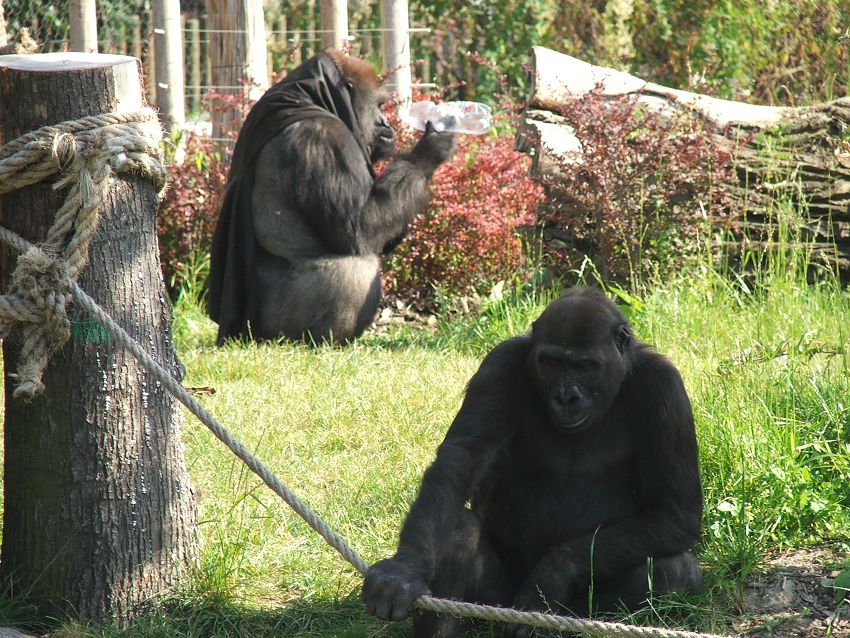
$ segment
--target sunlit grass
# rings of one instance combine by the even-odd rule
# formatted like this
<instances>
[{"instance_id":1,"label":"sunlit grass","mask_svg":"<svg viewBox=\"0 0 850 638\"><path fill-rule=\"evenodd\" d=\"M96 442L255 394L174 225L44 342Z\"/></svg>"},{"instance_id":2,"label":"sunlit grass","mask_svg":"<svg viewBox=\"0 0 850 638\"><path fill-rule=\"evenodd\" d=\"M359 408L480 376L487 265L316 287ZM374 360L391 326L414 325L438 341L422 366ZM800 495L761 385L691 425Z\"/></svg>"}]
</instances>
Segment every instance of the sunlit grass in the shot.
<instances>
[{"instance_id":1,"label":"sunlit grass","mask_svg":"<svg viewBox=\"0 0 850 638\"><path fill-rule=\"evenodd\" d=\"M723 632L739 608L742 583L769 551L850 537L850 381L847 339L850 296L829 276L815 284L806 283L802 270L785 262L743 278L711 271L660 284L641 296L622 294L638 336L668 356L682 372L693 403L699 436L706 511L699 556L707 572L705 594L686 600L665 599L625 620ZM403 329L365 338L346 348L278 344L214 346L214 325L203 315L197 294L188 289L176 307L176 346L187 371L185 385L200 389L202 402L369 562L391 554L404 516L421 478L459 405L465 385L485 353L500 340L525 331L554 294L532 290L491 299L480 314L441 324L436 331ZM126 630L86 629L72 624L56 632L58 636L405 636L410 624L383 624L363 614L358 601L360 576L248 471L203 426L187 415L184 431L189 469L199 495L202 560L181 591ZM484 627L479 636L500 636L500 628Z\"/></svg>"}]
</instances>

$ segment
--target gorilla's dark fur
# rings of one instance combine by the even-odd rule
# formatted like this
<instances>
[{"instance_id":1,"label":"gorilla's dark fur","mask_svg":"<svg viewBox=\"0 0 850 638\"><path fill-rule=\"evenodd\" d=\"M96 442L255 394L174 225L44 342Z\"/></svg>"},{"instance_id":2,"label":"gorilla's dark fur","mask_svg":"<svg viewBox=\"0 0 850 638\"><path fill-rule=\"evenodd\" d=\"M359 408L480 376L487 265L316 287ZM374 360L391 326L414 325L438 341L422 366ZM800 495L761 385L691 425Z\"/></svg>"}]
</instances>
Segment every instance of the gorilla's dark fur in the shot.
<instances>
[{"instance_id":1,"label":"gorilla's dark fur","mask_svg":"<svg viewBox=\"0 0 850 638\"><path fill-rule=\"evenodd\" d=\"M430 194L428 182L437 166L453 154L455 136L428 130L409 154L399 156L377 180L371 163L394 152L394 134L379 110L388 97L368 63L328 49L303 64L266 92L246 118L235 147L226 196L213 239L208 297L208 313L219 324L218 343L229 337L272 339L283 336L294 339L347 341L360 335L373 319L381 298L380 256L400 241L411 218L426 208Z\"/></svg>"},{"instance_id":2,"label":"gorilla's dark fur","mask_svg":"<svg viewBox=\"0 0 850 638\"><path fill-rule=\"evenodd\" d=\"M531 334L510 339L495 347L470 381L462 405L424 478L403 527L396 556L371 566L361 592L367 611L385 619L403 620L420 594L536 610L568 610L579 615L641 605L650 591L690 593L700 589L702 572L691 550L699 538L702 498L694 424L690 403L678 372L669 361L632 337L631 328L619 310L599 292L581 288L552 303L534 324ZM458 619L427 612L414 617L414 637L449 638L461 635ZM509 625L505 634L512 638L529 636L529 627Z\"/></svg>"}]
</instances>

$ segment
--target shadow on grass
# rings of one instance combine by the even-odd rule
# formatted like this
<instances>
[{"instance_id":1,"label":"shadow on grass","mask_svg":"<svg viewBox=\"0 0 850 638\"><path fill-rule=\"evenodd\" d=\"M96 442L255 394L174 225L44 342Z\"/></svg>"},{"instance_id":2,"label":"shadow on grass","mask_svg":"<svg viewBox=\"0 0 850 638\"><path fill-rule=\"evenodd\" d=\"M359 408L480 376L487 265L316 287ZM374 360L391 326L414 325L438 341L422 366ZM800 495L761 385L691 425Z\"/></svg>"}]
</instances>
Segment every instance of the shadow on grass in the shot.
<instances>
[{"instance_id":1,"label":"shadow on grass","mask_svg":"<svg viewBox=\"0 0 850 638\"><path fill-rule=\"evenodd\" d=\"M213 599L197 599L193 600L171 599L160 602L138 616L129 627L96 626L73 619L39 619L35 607L22 602L20 598L0 597L0 627L11 627L40 636L55 638L310 638L401 638L411 635L411 622L385 623L369 616L364 612L356 592L336 601L304 603L294 602L278 608L256 609L235 603L218 602Z\"/></svg>"}]
</instances>

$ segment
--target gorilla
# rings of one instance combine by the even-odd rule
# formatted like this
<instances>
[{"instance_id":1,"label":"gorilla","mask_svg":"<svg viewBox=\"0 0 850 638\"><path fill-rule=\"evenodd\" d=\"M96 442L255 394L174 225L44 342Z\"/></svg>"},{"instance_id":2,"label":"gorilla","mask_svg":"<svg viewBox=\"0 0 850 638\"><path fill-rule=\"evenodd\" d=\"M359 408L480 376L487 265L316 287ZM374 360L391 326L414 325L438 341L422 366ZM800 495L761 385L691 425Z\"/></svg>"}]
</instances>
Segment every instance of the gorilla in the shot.
<instances>
[{"instance_id":1,"label":"gorilla","mask_svg":"<svg viewBox=\"0 0 850 638\"><path fill-rule=\"evenodd\" d=\"M437 167L453 155L456 135L436 132L430 125L410 153L398 156L378 178L372 163L390 157L395 151L394 133L379 109L389 98L369 64L329 48L310 59L266 92L249 113L237 139L228 179L228 188L213 237L207 299L208 315L219 324L217 342L230 338L276 339L282 336L295 340L346 342L360 335L373 320L382 296L380 254L390 252L404 236L408 222L427 207L430 196L429 181Z\"/></svg>"},{"instance_id":2,"label":"gorilla","mask_svg":"<svg viewBox=\"0 0 850 638\"><path fill-rule=\"evenodd\" d=\"M617 307L595 289L574 289L548 306L526 335L503 341L488 354L468 384L462 405L422 480L421 487L402 527L397 554L370 567L361 592L366 611L384 620L406 619L412 604L422 594L529 610L550 609L584 615L639 607L652 593L695 593L702 585L701 569L692 551L700 532L703 505L693 415L679 372L667 359L633 337L631 328ZM461 636L460 623L453 617L427 612L414 615L413 634L416 638ZM530 636L531 628L508 624L504 635L514 638Z\"/></svg>"}]
</instances>

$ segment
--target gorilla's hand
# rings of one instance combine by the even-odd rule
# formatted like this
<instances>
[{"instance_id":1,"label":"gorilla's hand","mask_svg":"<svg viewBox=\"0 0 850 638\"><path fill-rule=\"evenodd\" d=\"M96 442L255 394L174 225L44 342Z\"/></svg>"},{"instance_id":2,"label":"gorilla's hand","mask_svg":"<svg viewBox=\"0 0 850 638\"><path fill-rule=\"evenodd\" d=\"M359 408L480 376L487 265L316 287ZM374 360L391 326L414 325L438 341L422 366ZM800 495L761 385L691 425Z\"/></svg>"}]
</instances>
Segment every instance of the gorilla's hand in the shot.
<instances>
[{"instance_id":1,"label":"gorilla's hand","mask_svg":"<svg viewBox=\"0 0 850 638\"><path fill-rule=\"evenodd\" d=\"M574 595L577 583L576 568L568 550L556 547L545 554L537 564L530 574L520 585L514 600L514 607L525 610L540 611L565 603ZM526 638L533 635L533 627L510 624L505 627L505 638Z\"/></svg>"},{"instance_id":2,"label":"gorilla's hand","mask_svg":"<svg viewBox=\"0 0 850 638\"><path fill-rule=\"evenodd\" d=\"M373 162L391 157L395 150L395 135L393 130L383 114L379 112L378 116L374 124L374 132L371 147L370 159Z\"/></svg>"},{"instance_id":3,"label":"gorilla's hand","mask_svg":"<svg viewBox=\"0 0 850 638\"><path fill-rule=\"evenodd\" d=\"M371 566L365 578L361 594L367 612L383 620L401 621L408 617L412 604L419 596L430 593L424 576L404 561L394 558L380 561Z\"/></svg>"},{"instance_id":4,"label":"gorilla's hand","mask_svg":"<svg viewBox=\"0 0 850 638\"><path fill-rule=\"evenodd\" d=\"M430 120L426 125L425 133L413 149L410 155L413 162L427 171L430 176L439 165L452 157L455 151L457 135L453 133L437 132Z\"/></svg>"}]
</instances>

